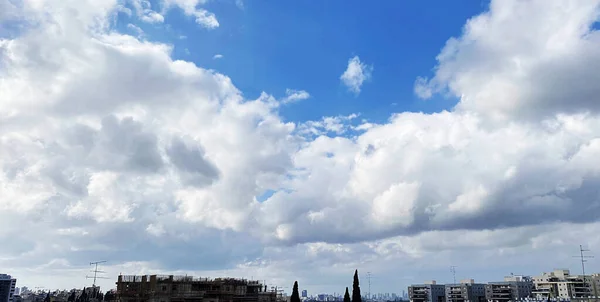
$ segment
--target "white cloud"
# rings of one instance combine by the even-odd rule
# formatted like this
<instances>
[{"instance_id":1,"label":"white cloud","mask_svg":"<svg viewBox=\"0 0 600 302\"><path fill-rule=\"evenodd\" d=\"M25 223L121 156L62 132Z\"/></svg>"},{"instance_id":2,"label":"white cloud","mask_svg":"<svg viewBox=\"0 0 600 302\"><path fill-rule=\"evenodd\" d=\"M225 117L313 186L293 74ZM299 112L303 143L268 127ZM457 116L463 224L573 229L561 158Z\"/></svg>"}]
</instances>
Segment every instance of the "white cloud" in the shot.
<instances>
[{"instance_id":1,"label":"white cloud","mask_svg":"<svg viewBox=\"0 0 600 302\"><path fill-rule=\"evenodd\" d=\"M347 68L340 78L343 84L346 85L349 90L357 95L360 93L363 83L371 78L373 67L361 62L359 56L354 56L353 58L349 59Z\"/></svg>"},{"instance_id":2,"label":"white cloud","mask_svg":"<svg viewBox=\"0 0 600 302\"><path fill-rule=\"evenodd\" d=\"M108 275L161 272L213 276L253 276L282 286L298 280L312 291L330 291L348 282L354 269L377 272L383 289L434 278L456 264L477 279L495 280L511 268L531 275L547 269L550 262L573 267L571 255L580 242L598 251L600 166L596 164L600 146L600 119L593 87L586 79L596 79L599 69L592 67L600 41L590 26L599 1L553 2L492 1L492 11L470 20L463 36L447 42L434 77L423 84L423 97L444 90L463 96L456 110L437 113L398 113L378 125L358 118L358 114L338 115L300 123L285 122L277 111L281 103L264 92L258 99L246 99L226 76L171 57L172 47L115 32L110 26L117 4L107 1L52 1L24 2L11 16L26 16L36 23L15 38L0 40L0 228L0 242L12 242L0 249L0 268L15 272L21 283L53 287L82 287L82 265L98 254L109 256ZM564 63L564 86L557 87L547 72L554 63L539 59L550 53ZM519 53L519 81L515 80L512 70L499 67L494 49L504 58ZM487 272L491 261L509 264L501 271ZM194 12L201 1L177 1ZM559 99L542 98L538 93L547 89L555 92ZM260 203L256 197L270 190L276 193ZM501 115L504 123L494 123L488 116ZM535 110L545 99L549 105L541 113ZM365 75L363 64L356 58L360 70L349 73ZM347 76L360 88L364 79ZM309 96L290 89L288 96ZM108 280L101 285L114 287L114 280ZM528 112L525 121L516 109ZM592 271L600 270L597 264L589 263Z\"/></svg>"},{"instance_id":3,"label":"white cloud","mask_svg":"<svg viewBox=\"0 0 600 302\"><path fill-rule=\"evenodd\" d=\"M416 78L415 91L421 98L430 98L434 92L447 91L461 100L456 109L480 112L496 119L506 120L514 116L533 118L550 117L557 113L600 112L600 106L596 96L600 93L600 75L597 71L600 66L600 32L590 29L591 24L598 19L598 0L584 0L579 2L569 1L555 1L542 9L542 1L491 1L490 11L470 19L465 26L463 35L449 40L439 55L434 77L430 79Z\"/></svg>"},{"instance_id":4,"label":"white cloud","mask_svg":"<svg viewBox=\"0 0 600 302\"><path fill-rule=\"evenodd\" d=\"M344 134L345 132L354 128L350 123L350 122L359 116L356 114L351 114L346 116L336 116L324 117L318 121L308 121L298 125L298 133L304 135L317 135L315 136L327 135L328 133L332 133L338 135Z\"/></svg>"},{"instance_id":5,"label":"white cloud","mask_svg":"<svg viewBox=\"0 0 600 302\"><path fill-rule=\"evenodd\" d=\"M244 1L242 0L236 0L235 3L238 8L243 10L245 8L244 3Z\"/></svg>"},{"instance_id":6,"label":"white cloud","mask_svg":"<svg viewBox=\"0 0 600 302\"><path fill-rule=\"evenodd\" d=\"M205 9L197 7L207 2L205 0L163 0L163 10L167 10L172 7L178 7L183 10L185 15L194 17L197 24L208 29L213 29L219 27L219 23L214 13L210 12Z\"/></svg>"},{"instance_id":7,"label":"white cloud","mask_svg":"<svg viewBox=\"0 0 600 302\"><path fill-rule=\"evenodd\" d=\"M152 10L150 1L146 0L129 0L133 7L136 13L138 18L142 21L148 23L164 23L164 16L160 14L153 10Z\"/></svg>"},{"instance_id":8,"label":"white cloud","mask_svg":"<svg viewBox=\"0 0 600 302\"><path fill-rule=\"evenodd\" d=\"M129 23L128 25L127 23L127 28L131 30L132 31L138 35L136 36L140 36L144 35L144 31L139 27L133 24Z\"/></svg>"},{"instance_id":9,"label":"white cloud","mask_svg":"<svg viewBox=\"0 0 600 302\"><path fill-rule=\"evenodd\" d=\"M286 97L282 99L282 104L287 104L296 102L310 98L310 94L307 92L303 90L286 89Z\"/></svg>"},{"instance_id":10,"label":"white cloud","mask_svg":"<svg viewBox=\"0 0 600 302\"><path fill-rule=\"evenodd\" d=\"M215 54L213 57L213 59L222 59L224 56L221 54Z\"/></svg>"}]
</instances>

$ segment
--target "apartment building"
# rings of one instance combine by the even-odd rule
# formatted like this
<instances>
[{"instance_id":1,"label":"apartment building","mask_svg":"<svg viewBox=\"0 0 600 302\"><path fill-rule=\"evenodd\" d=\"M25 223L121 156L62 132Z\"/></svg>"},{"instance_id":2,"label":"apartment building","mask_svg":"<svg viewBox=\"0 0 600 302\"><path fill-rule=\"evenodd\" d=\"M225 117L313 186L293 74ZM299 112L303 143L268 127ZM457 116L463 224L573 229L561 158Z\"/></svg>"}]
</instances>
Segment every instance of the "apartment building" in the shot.
<instances>
[{"instance_id":1,"label":"apartment building","mask_svg":"<svg viewBox=\"0 0 600 302\"><path fill-rule=\"evenodd\" d=\"M533 278L534 286L533 295L537 298L543 299L546 298L573 299L580 299L594 296L598 296L598 289L600 289L600 275L597 274L584 276L580 275L571 275L569 270L563 269L557 269L552 272L543 274Z\"/></svg>"},{"instance_id":2,"label":"apartment building","mask_svg":"<svg viewBox=\"0 0 600 302\"><path fill-rule=\"evenodd\" d=\"M591 285L592 296L596 297L600 297L600 273L596 273L589 276L589 280ZM586 278L588 277L587 275Z\"/></svg>"},{"instance_id":3,"label":"apartment building","mask_svg":"<svg viewBox=\"0 0 600 302\"><path fill-rule=\"evenodd\" d=\"M437 282L433 280L420 284L412 285L408 287L408 296L411 302L446 302L445 297L445 285L439 285L435 283Z\"/></svg>"},{"instance_id":4,"label":"apartment building","mask_svg":"<svg viewBox=\"0 0 600 302\"><path fill-rule=\"evenodd\" d=\"M196 278L189 276L175 276L171 275L167 276L156 275L144 276L125 276L121 275L118 277L116 294L118 302L277 302L278 294L276 290L269 290L258 281L254 281L242 279L226 278L218 278L214 279L204 278Z\"/></svg>"},{"instance_id":5,"label":"apartment building","mask_svg":"<svg viewBox=\"0 0 600 302\"><path fill-rule=\"evenodd\" d=\"M481 302L486 301L486 297L485 284L475 283L473 279L465 279L467 280L462 280L457 284L445 284L445 290L446 302Z\"/></svg>"},{"instance_id":6,"label":"apartment building","mask_svg":"<svg viewBox=\"0 0 600 302\"><path fill-rule=\"evenodd\" d=\"M0 274L0 302L13 302L13 298L15 293L16 286L16 282L17 280L6 274Z\"/></svg>"},{"instance_id":7,"label":"apartment building","mask_svg":"<svg viewBox=\"0 0 600 302\"><path fill-rule=\"evenodd\" d=\"M487 302L501 302L516 301L532 297L533 285L534 287L533 281L530 277L524 276L516 276L515 275L504 277L504 282L490 282L485 285L485 294Z\"/></svg>"}]
</instances>

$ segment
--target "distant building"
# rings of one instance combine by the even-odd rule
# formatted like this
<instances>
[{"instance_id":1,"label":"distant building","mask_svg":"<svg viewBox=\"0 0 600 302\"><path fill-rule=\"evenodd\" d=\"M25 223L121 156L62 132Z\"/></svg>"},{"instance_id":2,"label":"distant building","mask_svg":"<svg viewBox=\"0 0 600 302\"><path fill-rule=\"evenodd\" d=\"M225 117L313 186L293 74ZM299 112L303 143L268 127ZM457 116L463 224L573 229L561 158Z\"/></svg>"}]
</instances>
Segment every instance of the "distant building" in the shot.
<instances>
[{"instance_id":1,"label":"distant building","mask_svg":"<svg viewBox=\"0 0 600 302\"><path fill-rule=\"evenodd\" d=\"M13 297L15 293L16 283L16 279L12 278L10 275L4 274L0 274L0 302L13 302Z\"/></svg>"},{"instance_id":2,"label":"distant building","mask_svg":"<svg viewBox=\"0 0 600 302\"><path fill-rule=\"evenodd\" d=\"M466 280L461 280L461 282L457 284L445 284L445 290L446 302L482 302L486 301L485 288L485 284L475 283L473 279L468 279Z\"/></svg>"},{"instance_id":3,"label":"distant building","mask_svg":"<svg viewBox=\"0 0 600 302\"><path fill-rule=\"evenodd\" d=\"M308 297L307 292L307 290L302 290L301 296L304 298L307 298Z\"/></svg>"},{"instance_id":4,"label":"distant building","mask_svg":"<svg viewBox=\"0 0 600 302\"><path fill-rule=\"evenodd\" d=\"M252 281L243 279L225 278L218 278L214 279L204 278L194 278L190 276L163 276L159 275L141 276L124 276L120 275L118 278L116 295L119 302L275 302L279 299L277 290L270 290L258 281Z\"/></svg>"},{"instance_id":5,"label":"distant building","mask_svg":"<svg viewBox=\"0 0 600 302\"><path fill-rule=\"evenodd\" d=\"M436 284L436 281L429 281L423 284L412 285L408 287L408 296L411 302L445 302L445 286Z\"/></svg>"},{"instance_id":6,"label":"distant building","mask_svg":"<svg viewBox=\"0 0 600 302\"><path fill-rule=\"evenodd\" d=\"M557 269L552 272L543 274L539 276L533 277L534 289L532 293L538 299L556 298L569 299L575 299L591 297L600 295L600 274L586 275L585 277L581 275L571 275L569 270L561 269Z\"/></svg>"},{"instance_id":7,"label":"distant building","mask_svg":"<svg viewBox=\"0 0 600 302\"><path fill-rule=\"evenodd\" d=\"M509 276L504 278L504 282L490 282L485 285L485 294L487 302L504 302L521 300L523 299L532 297L533 283L532 278L525 276Z\"/></svg>"}]
</instances>

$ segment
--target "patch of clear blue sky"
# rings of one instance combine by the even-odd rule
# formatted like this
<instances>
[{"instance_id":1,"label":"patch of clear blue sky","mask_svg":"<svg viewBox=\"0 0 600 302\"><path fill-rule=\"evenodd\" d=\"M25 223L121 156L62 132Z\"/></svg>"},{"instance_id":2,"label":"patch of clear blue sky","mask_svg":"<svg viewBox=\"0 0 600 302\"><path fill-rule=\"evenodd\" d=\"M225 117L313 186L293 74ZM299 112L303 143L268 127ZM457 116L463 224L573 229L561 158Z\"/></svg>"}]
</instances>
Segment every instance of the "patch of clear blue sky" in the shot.
<instances>
[{"instance_id":1,"label":"patch of clear blue sky","mask_svg":"<svg viewBox=\"0 0 600 302\"><path fill-rule=\"evenodd\" d=\"M192 61L204 68L213 69L230 77L246 98L254 99L263 91L278 97L284 97L286 88L307 90L312 98L283 107L280 112L286 120L295 122L319 119L323 116L347 115L357 113L372 122L384 122L392 113L407 111L431 113L451 109L458 100L437 96L427 102L417 98L413 90L415 78L419 76L431 76L436 56L450 37L460 35L466 20L488 8L488 0L402 0L368 1L321 0L299 1L244 1L244 9L237 8L233 0L214 0L203 7L216 14L221 26L213 30L204 29L195 23L193 18L184 16L177 8L166 13L164 24L153 25L137 22L123 14L119 15L117 27L125 32L127 23L134 23L145 31L149 40L166 42L175 45L173 57ZM342 85L339 78L346 68L349 59L357 54L363 62L374 66L372 79L364 84L360 95L355 96ZM213 60L214 54L223 54L223 59ZM152 8L159 9L155 2Z\"/></svg>"}]
</instances>

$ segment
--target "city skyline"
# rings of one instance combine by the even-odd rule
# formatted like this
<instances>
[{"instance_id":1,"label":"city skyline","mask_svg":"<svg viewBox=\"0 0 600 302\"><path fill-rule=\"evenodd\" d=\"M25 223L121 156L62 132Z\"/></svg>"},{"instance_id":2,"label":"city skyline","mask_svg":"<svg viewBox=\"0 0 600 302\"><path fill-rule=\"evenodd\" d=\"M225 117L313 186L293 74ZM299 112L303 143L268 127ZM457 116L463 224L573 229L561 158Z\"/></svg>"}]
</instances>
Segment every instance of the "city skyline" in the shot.
<instances>
[{"instance_id":1,"label":"city skyline","mask_svg":"<svg viewBox=\"0 0 600 302\"><path fill-rule=\"evenodd\" d=\"M95 282L103 288L114 288L116 276L162 274L263 280L290 292L295 281L314 294L340 292L353 283L352 274L358 268L363 292L396 292L429 279L494 281L512 273L533 275L560 267L580 271L580 246L590 251L585 272L600 272L600 69L600 0L430 0L408 1L313 0L304 1L201 0L0 0L0 270L32 288L81 288L92 285L95 263L101 260Z\"/></svg>"},{"instance_id":2,"label":"city skyline","mask_svg":"<svg viewBox=\"0 0 600 302\"><path fill-rule=\"evenodd\" d=\"M447 284L460 283L457 281L472 279L479 283L486 283L500 281L504 278L512 276L527 276L531 277L535 276L558 269L566 269L570 271L574 274L582 274L576 269L581 269L576 266L571 268L565 267L549 267L545 270L531 273L516 273L510 272L501 276L496 276L489 279L476 278L472 275L464 275L458 270L456 266L450 266L448 271L449 275L445 277L441 271L438 275L431 275L421 280L417 280L406 283L405 286L399 286L388 288L382 288L368 279L373 276L368 276L359 275L360 283L363 290L363 297L375 296L383 294L395 294L401 297L407 287L414 284L420 284L434 280L440 284ZM262 282L270 287L276 287L289 295L291 291L291 286L284 284L273 284L266 280L253 278L249 278L225 274L218 276L197 276L201 278L240 278ZM53 290L66 290L75 289L92 286L91 277L87 275L83 277L85 284L73 287L53 288L46 287L41 284L36 284L34 287L29 284L17 284L19 288L26 287L30 289L36 289L44 291ZM313 290L319 286L310 286L310 282L308 286L300 287L301 292L307 291L308 297L315 297L319 295L333 295L337 297L343 296L343 290L322 291ZM116 277L112 279L103 275L95 282L104 290L114 289ZM594 270L593 266L587 265L587 274L599 274L600 270ZM193 273L176 274L165 272L161 272L162 275L196 276ZM341 284L337 287L342 287L345 285Z\"/></svg>"}]
</instances>

